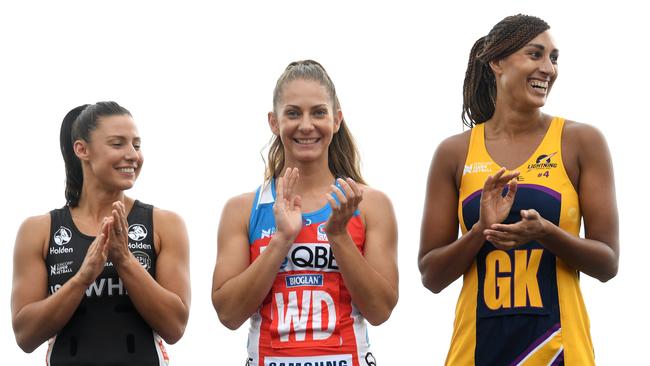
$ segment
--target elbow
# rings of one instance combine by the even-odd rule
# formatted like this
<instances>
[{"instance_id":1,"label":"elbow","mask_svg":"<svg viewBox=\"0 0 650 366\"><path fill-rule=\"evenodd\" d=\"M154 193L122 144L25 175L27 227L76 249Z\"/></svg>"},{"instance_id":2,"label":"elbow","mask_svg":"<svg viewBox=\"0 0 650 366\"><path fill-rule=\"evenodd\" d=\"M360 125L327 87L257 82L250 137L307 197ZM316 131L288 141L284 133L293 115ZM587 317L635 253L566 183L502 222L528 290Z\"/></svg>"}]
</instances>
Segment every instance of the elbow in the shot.
<instances>
[{"instance_id":1,"label":"elbow","mask_svg":"<svg viewBox=\"0 0 650 366\"><path fill-rule=\"evenodd\" d=\"M422 274L421 279L423 286L435 294L438 294L447 286L435 280L435 276L431 275L429 272L424 271Z\"/></svg>"},{"instance_id":2,"label":"elbow","mask_svg":"<svg viewBox=\"0 0 650 366\"><path fill-rule=\"evenodd\" d=\"M597 278L597 279L603 283L604 283L610 280L616 276L618 272L618 261L616 261L605 269L605 270L601 272Z\"/></svg>"},{"instance_id":3,"label":"elbow","mask_svg":"<svg viewBox=\"0 0 650 366\"><path fill-rule=\"evenodd\" d=\"M218 314L219 321L227 328L231 330L236 330L243 324L245 320L238 319L234 317L228 316L222 312L217 312Z\"/></svg>"},{"instance_id":4,"label":"elbow","mask_svg":"<svg viewBox=\"0 0 650 366\"><path fill-rule=\"evenodd\" d=\"M15 338L17 344L23 352L27 353L31 353L40 345L30 341L24 337L18 334L17 333Z\"/></svg>"},{"instance_id":5,"label":"elbow","mask_svg":"<svg viewBox=\"0 0 650 366\"><path fill-rule=\"evenodd\" d=\"M398 300L398 296L396 292L391 297L385 304L385 305L379 308L375 309L365 319L373 326L378 326L382 324L388 320L391 316L392 312L396 305Z\"/></svg>"},{"instance_id":6,"label":"elbow","mask_svg":"<svg viewBox=\"0 0 650 366\"><path fill-rule=\"evenodd\" d=\"M247 319L242 319L235 314L224 309L224 304L221 302L217 292L216 291L212 293L212 300L213 306L216 312L220 322L227 328L231 330L237 330Z\"/></svg>"},{"instance_id":7,"label":"elbow","mask_svg":"<svg viewBox=\"0 0 650 366\"><path fill-rule=\"evenodd\" d=\"M177 343L181 339L184 334L186 321L185 323L177 325L169 329L166 329L164 333L159 333L159 334L167 344L171 345Z\"/></svg>"},{"instance_id":8,"label":"elbow","mask_svg":"<svg viewBox=\"0 0 650 366\"><path fill-rule=\"evenodd\" d=\"M378 326L382 324L388 320L392 312L392 308L387 310L379 311L372 315L373 316L366 317L366 320L373 326Z\"/></svg>"}]
</instances>

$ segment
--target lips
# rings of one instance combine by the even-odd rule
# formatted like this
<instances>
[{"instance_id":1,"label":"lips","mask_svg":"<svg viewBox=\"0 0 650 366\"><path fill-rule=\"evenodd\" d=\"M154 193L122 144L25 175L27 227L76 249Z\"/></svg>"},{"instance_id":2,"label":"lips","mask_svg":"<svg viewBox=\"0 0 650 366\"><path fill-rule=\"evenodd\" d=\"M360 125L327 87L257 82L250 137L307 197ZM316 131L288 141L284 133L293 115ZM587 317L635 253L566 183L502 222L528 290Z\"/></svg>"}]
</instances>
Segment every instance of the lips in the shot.
<instances>
[{"instance_id":1,"label":"lips","mask_svg":"<svg viewBox=\"0 0 650 366\"><path fill-rule=\"evenodd\" d=\"M529 80L529 85L536 90L537 90L544 93L548 90L549 83L548 81L534 80Z\"/></svg>"},{"instance_id":2,"label":"lips","mask_svg":"<svg viewBox=\"0 0 650 366\"><path fill-rule=\"evenodd\" d=\"M135 167L121 167L116 169L122 173L132 174L135 173Z\"/></svg>"},{"instance_id":3,"label":"lips","mask_svg":"<svg viewBox=\"0 0 650 366\"><path fill-rule=\"evenodd\" d=\"M318 142L321 139L319 138L295 138L292 140L298 144L304 145L311 144Z\"/></svg>"}]
</instances>

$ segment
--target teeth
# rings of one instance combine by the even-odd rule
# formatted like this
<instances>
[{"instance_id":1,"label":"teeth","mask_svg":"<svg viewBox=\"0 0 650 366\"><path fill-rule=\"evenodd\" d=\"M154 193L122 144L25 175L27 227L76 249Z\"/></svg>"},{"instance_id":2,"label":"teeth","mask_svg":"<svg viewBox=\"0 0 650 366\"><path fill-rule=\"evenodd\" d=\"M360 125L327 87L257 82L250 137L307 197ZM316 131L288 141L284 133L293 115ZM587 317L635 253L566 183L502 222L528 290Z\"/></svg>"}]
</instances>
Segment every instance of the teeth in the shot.
<instances>
[{"instance_id":1,"label":"teeth","mask_svg":"<svg viewBox=\"0 0 650 366\"><path fill-rule=\"evenodd\" d=\"M311 138L309 139L294 139L300 144L309 144L314 143L319 139L315 138Z\"/></svg>"},{"instance_id":2,"label":"teeth","mask_svg":"<svg viewBox=\"0 0 650 366\"><path fill-rule=\"evenodd\" d=\"M548 82L546 81L532 80L530 83L531 86L537 88L547 89L548 87Z\"/></svg>"},{"instance_id":3,"label":"teeth","mask_svg":"<svg viewBox=\"0 0 650 366\"><path fill-rule=\"evenodd\" d=\"M121 168L117 169L121 172L128 173L134 173L134 169L135 170L133 167L129 167L127 168Z\"/></svg>"}]
</instances>

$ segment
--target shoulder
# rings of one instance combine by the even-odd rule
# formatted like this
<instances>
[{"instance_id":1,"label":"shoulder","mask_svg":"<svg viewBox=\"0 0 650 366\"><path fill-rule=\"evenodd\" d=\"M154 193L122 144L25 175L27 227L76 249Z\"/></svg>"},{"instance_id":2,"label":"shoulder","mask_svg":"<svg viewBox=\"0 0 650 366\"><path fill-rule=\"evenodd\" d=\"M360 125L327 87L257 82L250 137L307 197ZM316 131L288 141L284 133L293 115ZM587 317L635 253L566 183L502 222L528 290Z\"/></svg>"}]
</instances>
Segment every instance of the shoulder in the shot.
<instances>
[{"instance_id":1,"label":"shoulder","mask_svg":"<svg viewBox=\"0 0 650 366\"><path fill-rule=\"evenodd\" d=\"M394 216L394 212L392 202L386 194L379 190L364 185L362 186L363 192L363 198L359 206L360 211L367 217L389 215Z\"/></svg>"},{"instance_id":2,"label":"shoulder","mask_svg":"<svg viewBox=\"0 0 650 366\"><path fill-rule=\"evenodd\" d=\"M156 227L171 225L184 225L184 221L180 215L172 211L163 209L154 206L153 211L153 218Z\"/></svg>"},{"instance_id":3,"label":"shoulder","mask_svg":"<svg viewBox=\"0 0 650 366\"><path fill-rule=\"evenodd\" d=\"M472 129L449 137L445 139L441 142L436 150L436 155L440 155L460 157L465 155L470 142Z\"/></svg>"},{"instance_id":4,"label":"shoulder","mask_svg":"<svg viewBox=\"0 0 650 366\"><path fill-rule=\"evenodd\" d=\"M563 135L570 143L577 143L583 146L589 146L589 144L598 143L605 143L605 138L602 132L595 127L591 125L570 120L565 120Z\"/></svg>"},{"instance_id":5,"label":"shoulder","mask_svg":"<svg viewBox=\"0 0 650 366\"><path fill-rule=\"evenodd\" d=\"M241 194L230 198L224 206L223 212L234 213L239 213L245 216L249 216L254 202L258 192L254 191Z\"/></svg>"},{"instance_id":6,"label":"shoulder","mask_svg":"<svg viewBox=\"0 0 650 366\"><path fill-rule=\"evenodd\" d=\"M29 217L23 221L19 228L16 240L16 253L24 253L34 251L38 253L43 252L43 258L47 247L51 224L51 218L49 213L45 214Z\"/></svg>"},{"instance_id":7,"label":"shoulder","mask_svg":"<svg viewBox=\"0 0 650 366\"><path fill-rule=\"evenodd\" d=\"M464 165L467 158L472 133L472 129L462 133L451 136L442 141L437 148L431 162L429 173L429 180L430 184L448 179L453 182L458 186L461 178Z\"/></svg>"},{"instance_id":8,"label":"shoulder","mask_svg":"<svg viewBox=\"0 0 650 366\"><path fill-rule=\"evenodd\" d=\"M32 216L25 219L22 223L19 229L19 233L24 233L36 234L41 235L45 237L49 236L49 234L51 223L51 217L49 213L40 215Z\"/></svg>"}]
</instances>

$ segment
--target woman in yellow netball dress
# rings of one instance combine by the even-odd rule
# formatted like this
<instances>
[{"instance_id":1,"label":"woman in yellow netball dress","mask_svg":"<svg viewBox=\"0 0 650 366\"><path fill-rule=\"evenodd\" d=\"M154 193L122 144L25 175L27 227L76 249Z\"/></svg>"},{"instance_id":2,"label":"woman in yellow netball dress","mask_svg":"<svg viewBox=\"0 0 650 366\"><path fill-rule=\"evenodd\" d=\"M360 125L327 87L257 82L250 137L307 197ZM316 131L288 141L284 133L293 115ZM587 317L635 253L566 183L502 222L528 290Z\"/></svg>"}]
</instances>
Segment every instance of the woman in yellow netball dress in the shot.
<instances>
[{"instance_id":1,"label":"woman in yellow netball dress","mask_svg":"<svg viewBox=\"0 0 650 366\"><path fill-rule=\"evenodd\" d=\"M499 22L486 37L480 38L472 49L464 86L464 121L472 130L446 139L439 147L431 164L422 228L419 263L424 285L436 294L463 274L463 286L457 306L451 345L446 365L594 365L594 354L589 331L589 321L579 286L579 271L605 282L616 275L618 265L618 224L611 159L603 136L593 127L544 114L540 111L557 76L558 51L544 21L535 17L516 14ZM585 238L579 238L581 218L585 221ZM457 238L458 225L463 235Z\"/></svg>"}]
</instances>

